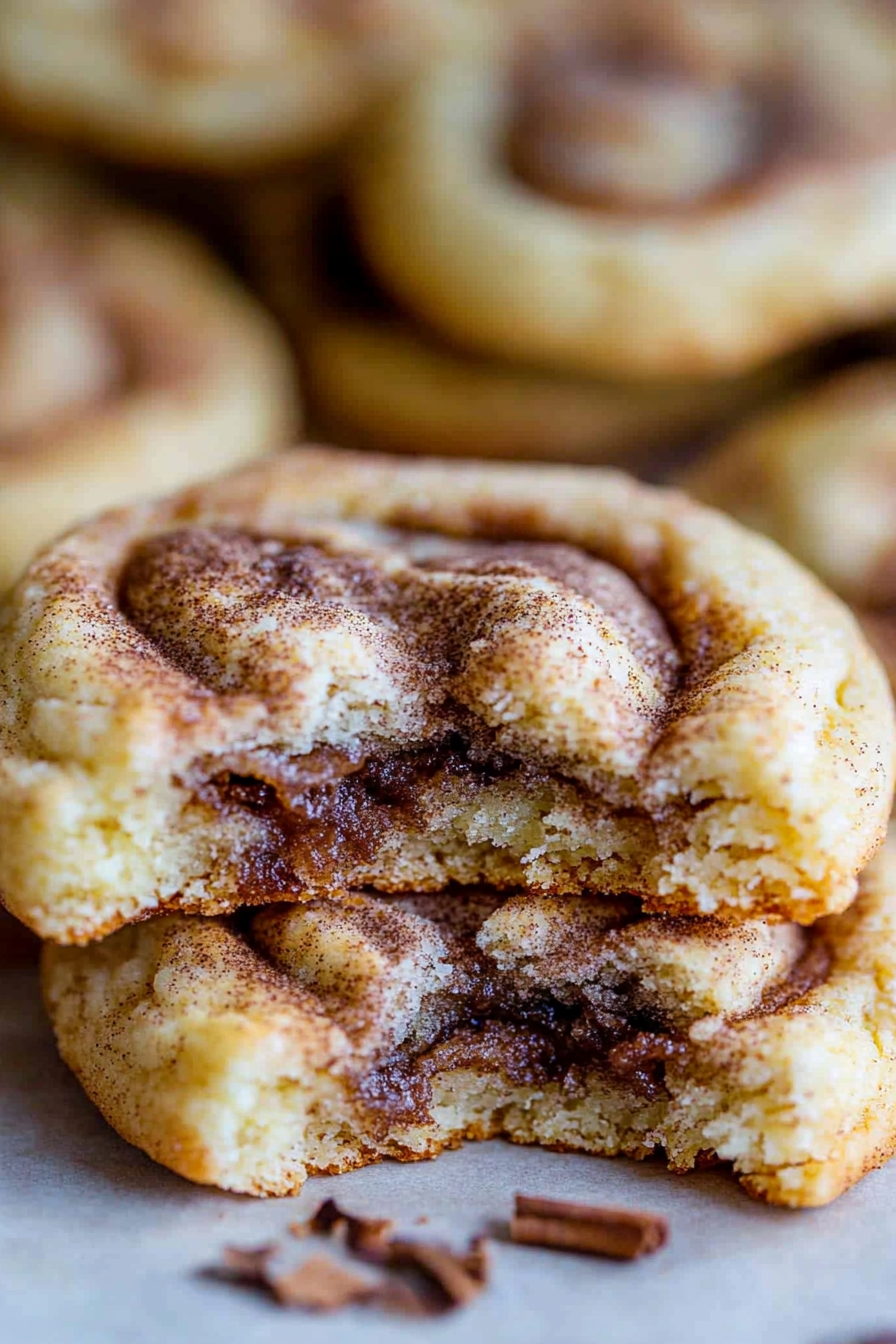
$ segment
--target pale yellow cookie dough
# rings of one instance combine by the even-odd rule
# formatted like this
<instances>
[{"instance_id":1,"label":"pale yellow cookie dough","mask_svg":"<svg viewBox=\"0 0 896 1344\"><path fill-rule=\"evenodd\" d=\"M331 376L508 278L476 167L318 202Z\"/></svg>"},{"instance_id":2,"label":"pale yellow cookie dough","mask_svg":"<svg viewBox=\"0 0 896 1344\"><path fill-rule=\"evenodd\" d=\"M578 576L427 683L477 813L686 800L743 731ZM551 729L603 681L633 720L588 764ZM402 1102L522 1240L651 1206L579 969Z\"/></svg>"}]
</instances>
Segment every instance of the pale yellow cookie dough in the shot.
<instances>
[{"instance_id":1,"label":"pale yellow cookie dough","mask_svg":"<svg viewBox=\"0 0 896 1344\"><path fill-rule=\"evenodd\" d=\"M895 729L887 679L847 610L779 549L712 511L607 470L447 463L307 448L282 455L158 503L117 511L70 534L33 563L0 612L0 892L11 910L47 938L84 942L125 922L167 909L213 913L281 898L295 900L367 886L398 893L480 883L558 893L632 891L652 910L743 919L766 913L807 922L849 904L858 874L881 840L891 804Z\"/></svg>"},{"instance_id":2,"label":"pale yellow cookie dough","mask_svg":"<svg viewBox=\"0 0 896 1344\"><path fill-rule=\"evenodd\" d=\"M826 1204L890 1156L896 1140L896 858L890 846L865 873L856 905L804 931L793 925L642 918L631 901L531 896L360 897L264 910L238 924L175 915L149 921L82 949L45 946L43 988L62 1054L105 1117L128 1140L188 1179L253 1194L294 1194L311 1174L341 1172L385 1158L417 1161L468 1139L496 1136L599 1154L644 1157L661 1148L674 1171L686 1171L714 1156L730 1164L749 1194L790 1208Z\"/></svg>"}]
</instances>

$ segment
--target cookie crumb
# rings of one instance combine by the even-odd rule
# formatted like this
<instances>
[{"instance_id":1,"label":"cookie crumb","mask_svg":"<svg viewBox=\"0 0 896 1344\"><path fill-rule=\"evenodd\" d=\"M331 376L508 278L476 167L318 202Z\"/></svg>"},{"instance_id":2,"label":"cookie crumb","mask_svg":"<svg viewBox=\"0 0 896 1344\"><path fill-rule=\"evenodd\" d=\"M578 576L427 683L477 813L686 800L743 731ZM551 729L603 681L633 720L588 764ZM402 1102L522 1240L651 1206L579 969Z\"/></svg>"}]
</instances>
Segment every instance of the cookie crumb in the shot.
<instances>
[{"instance_id":1,"label":"cookie crumb","mask_svg":"<svg viewBox=\"0 0 896 1344\"><path fill-rule=\"evenodd\" d=\"M311 1257L294 1269L268 1279L268 1286L279 1304L288 1308L298 1308L321 1313L335 1311L356 1303L368 1302L377 1297L381 1290L378 1284L372 1283L338 1264L328 1256L317 1255Z\"/></svg>"},{"instance_id":2,"label":"cookie crumb","mask_svg":"<svg viewBox=\"0 0 896 1344\"><path fill-rule=\"evenodd\" d=\"M410 1269L419 1273L436 1292L438 1305L445 1311L468 1305L481 1293L487 1281L488 1263L481 1247L472 1247L466 1255L459 1255L440 1243L395 1240L388 1243L390 1265L397 1268Z\"/></svg>"},{"instance_id":3,"label":"cookie crumb","mask_svg":"<svg viewBox=\"0 0 896 1344\"><path fill-rule=\"evenodd\" d=\"M328 1236L341 1236L348 1248L363 1258L378 1262L385 1260L388 1235L394 1225L392 1220L359 1216L346 1212L333 1199L326 1199L305 1223L294 1223L289 1225L289 1231L294 1237L303 1238L312 1233Z\"/></svg>"},{"instance_id":4,"label":"cookie crumb","mask_svg":"<svg viewBox=\"0 0 896 1344\"><path fill-rule=\"evenodd\" d=\"M220 1271L224 1276L243 1283L252 1283L266 1285L268 1281L267 1275L269 1262L277 1252L276 1244L271 1243L253 1248L240 1247L232 1245L225 1246Z\"/></svg>"}]
</instances>

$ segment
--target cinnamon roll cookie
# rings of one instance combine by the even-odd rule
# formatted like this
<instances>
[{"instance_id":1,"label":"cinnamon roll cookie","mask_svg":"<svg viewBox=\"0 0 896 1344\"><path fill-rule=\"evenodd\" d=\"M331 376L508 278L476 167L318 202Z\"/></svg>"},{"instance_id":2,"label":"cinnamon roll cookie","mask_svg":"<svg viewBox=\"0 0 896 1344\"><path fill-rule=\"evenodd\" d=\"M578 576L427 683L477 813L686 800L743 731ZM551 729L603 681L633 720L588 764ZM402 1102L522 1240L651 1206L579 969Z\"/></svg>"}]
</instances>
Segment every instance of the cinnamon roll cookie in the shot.
<instances>
[{"instance_id":1,"label":"cinnamon roll cookie","mask_svg":"<svg viewBox=\"0 0 896 1344\"><path fill-rule=\"evenodd\" d=\"M450 59L428 70L398 97L375 125L358 156L353 202L371 261L389 291L430 327L467 349L580 375L672 379L734 375L797 346L890 312L896 300L896 144L894 140L896 20L892 8L873 0L798 0L783 5L751 0L636 0L591 6L587 40L559 25L554 41L499 60Z\"/></svg>"},{"instance_id":2,"label":"cinnamon roll cookie","mask_svg":"<svg viewBox=\"0 0 896 1344\"><path fill-rule=\"evenodd\" d=\"M385 1157L417 1161L468 1139L502 1135L518 1142L640 1158L661 1150L674 1170L686 1171L715 1157L730 1164L749 1194L789 1207L825 1204L886 1159L896 1146L896 851L889 845L863 876L857 903L813 926L645 916L633 900L488 893L355 897L264 909L233 921L172 915L121 931L84 949L44 947L44 992L62 1054L109 1122L129 1141L189 1179L255 1194L296 1192L309 1174L341 1172Z\"/></svg>"},{"instance_id":3,"label":"cinnamon roll cookie","mask_svg":"<svg viewBox=\"0 0 896 1344\"><path fill-rule=\"evenodd\" d=\"M0 113L7 122L130 161L210 172L241 172L325 150L348 131L373 100L415 60L447 43L478 46L474 35L492 36L503 8L520 6L524 0L491 0L471 5L468 0L77 0L5 0L0 9Z\"/></svg>"},{"instance_id":4,"label":"cinnamon roll cookie","mask_svg":"<svg viewBox=\"0 0 896 1344\"><path fill-rule=\"evenodd\" d=\"M367 887L398 894L477 884L561 894L631 892L649 909L739 919L768 914L806 922L850 903L858 874L880 841L891 804L894 714L885 676L845 608L772 544L682 497L607 471L450 464L296 449L165 501L108 514L49 547L31 566L0 613L0 890L11 911L48 938L79 943L162 909L212 914L279 899L295 901Z\"/></svg>"},{"instance_id":5,"label":"cinnamon roll cookie","mask_svg":"<svg viewBox=\"0 0 896 1344\"><path fill-rule=\"evenodd\" d=\"M10 583L36 548L78 518L109 505L185 484L286 443L297 422L289 354L272 322L200 245L170 226L106 200L85 185L44 166L36 166L0 149L0 589Z\"/></svg>"},{"instance_id":6,"label":"cinnamon roll cookie","mask_svg":"<svg viewBox=\"0 0 896 1344\"><path fill-rule=\"evenodd\" d=\"M892 489L896 478L896 360L883 358L848 368L755 420L694 466L685 483L694 494L774 538L816 572L853 607L896 684L896 516Z\"/></svg>"},{"instance_id":7,"label":"cinnamon roll cookie","mask_svg":"<svg viewBox=\"0 0 896 1344\"><path fill-rule=\"evenodd\" d=\"M311 427L322 437L347 446L383 451L493 458L612 462L655 468L658 456L728 427L795 382L809 361L795 356L735 378L694 381L627 382L573 376L472 354L444 341L400 311L371 275L338 182L330 188L316 188L305 182L255 184L241 195L246 257L266 297L292 334L299 353Z\"/></svg>"}]
</instances>

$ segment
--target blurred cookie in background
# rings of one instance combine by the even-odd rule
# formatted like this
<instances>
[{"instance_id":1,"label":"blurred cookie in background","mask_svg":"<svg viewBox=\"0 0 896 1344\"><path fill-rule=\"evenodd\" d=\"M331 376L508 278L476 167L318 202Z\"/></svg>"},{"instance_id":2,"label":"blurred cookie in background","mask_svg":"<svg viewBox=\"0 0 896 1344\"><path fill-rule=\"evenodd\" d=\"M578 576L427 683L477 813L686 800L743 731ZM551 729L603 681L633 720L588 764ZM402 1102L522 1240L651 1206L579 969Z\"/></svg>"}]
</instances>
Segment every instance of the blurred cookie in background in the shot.
<instances>
[{"instance_id":1,"label":"blurred cookie in background","mask_svg":"<svg viewBox=\"0 0 896 1344\"><path fill-rule=\"evenodd\" d=\"M292 361L275 324L201 244L172 225L120 205L55 167L0 149L0 590L11 582L38 546L85 514L201 479L287 442L299 428Z\"/></svg>"},{"instance_id":2,"label":"blurred cookie in background","mask_svg":"<svg viewBox=\"0 0 896 1344\"><path fill-rule=\"evenodd\" d=\"M482 355L444 339L401 308L371 273L349 201L354 161L350 156L312 174L253 184L243 192L238 214L243 227L245 264L266 301L282 320L298 348L312 433L350 447L417 454L623 463L635 471L655 468L667 454L721 429L795 383L816 356L790 356L733 378L638 381L590 377Z\"/></svg>"},{"instance_id":3,"label":"blurred cookie in background","mask_svg":"<svg viewBox=\"0 0 896 1344\"><path fill-rule=\"evenodd\" d=\"M808 566L852 605L896 686L896 357L863 362L836 373L750 423L695 466L682 482L695 497L731 513L750 527L768 534Z\"/></svg>"},{"instance_id":4,"label":"blurred cookie in background","mask_svg":"<svg viewBox=\"0 0 896 1344\"><path fill-rule=\"evenodd\" d=\"M494 40L507 14L527 9L534 0L285 0L48 0L6 0L0 8L0 115L11 125L127 161L215 174L243 172L325 151L351 128L372 100L420 58L443 46Z\"/></svg>"},{"instance_id":5,"label":"blurred cookie in background","mask_svg":"<svg viewBox=\"0 0 896 1344\"><path fill-rule=\"evenodd\" d=\"M351 198L368 259L386 289L417 319L469 351L579 376L666 380L735 376L797 347L880 319L896 306L896 115L896 63L883 59L896 45L896 11L867 0L793 0L785 6L733 0L635 0L589 6L585 26L557 22L555 32L495 54L457 56L431 65L375 119L357 159ZM854 14L857 26L833 77L837 22L848 28ZM891 73L870 81L869 65Z\"/></svg>"}]
</instances>

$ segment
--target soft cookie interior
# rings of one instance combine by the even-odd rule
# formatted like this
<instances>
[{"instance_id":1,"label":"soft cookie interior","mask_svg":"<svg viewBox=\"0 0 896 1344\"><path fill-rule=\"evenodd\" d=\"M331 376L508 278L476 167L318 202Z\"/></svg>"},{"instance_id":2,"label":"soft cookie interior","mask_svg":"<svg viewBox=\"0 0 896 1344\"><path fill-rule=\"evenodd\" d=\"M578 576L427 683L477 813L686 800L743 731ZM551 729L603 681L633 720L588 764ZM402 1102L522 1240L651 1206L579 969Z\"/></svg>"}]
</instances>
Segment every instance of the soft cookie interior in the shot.
<instances>
[{"instance_id":1,"label":"soft cookie interior","mask_svg":"<svg viewBox=\"0 0 896 1344\"><path fill-rule=\"evenodd\" d=\"M894 1122L894 1068L885 1025L891 1010L874 974L894 959L891 855L873 864L856 907L807 931L793 925L645 916L635 901L472 892L392 898L366 895L261 909L226 921L170 916L133 927L85 949L46 948L45 989L62 1053L109 1120L124 1136L185 1176L239 1190L284 1193L297 1189L309 1173L342 1171L386 1156L411 1161L470 1138L504 1135L516 1141L641 1158L660 1149L678 1171L714 1158L732 1162L750 1192L789 1205L825 1203L890 1152Z\"/></svg>"},{"instance_id":2,"label":"soft cookie interior","mask_svg":"<svg viewBox=\"0 0 896 1344\"><path fill-rule=\"evenodd\" d=\"M160 503L109 514L67 536L39 557L0 615L0 892L11 910L45 937L78 943L160 910L210 914L367 888L396 895L478 885L556 894L634 894L653 912L743 919L769 915L806 923L851 901L858 873L882 838L891 794L893 712L884 676L845 609L782 553L719 515L611 472L451 464L303 449Z\"/></svg>"}]
</instances>

